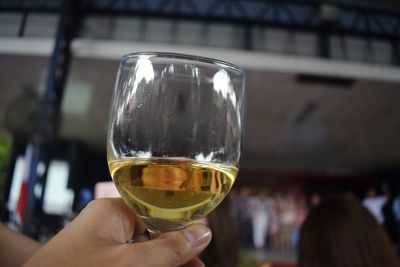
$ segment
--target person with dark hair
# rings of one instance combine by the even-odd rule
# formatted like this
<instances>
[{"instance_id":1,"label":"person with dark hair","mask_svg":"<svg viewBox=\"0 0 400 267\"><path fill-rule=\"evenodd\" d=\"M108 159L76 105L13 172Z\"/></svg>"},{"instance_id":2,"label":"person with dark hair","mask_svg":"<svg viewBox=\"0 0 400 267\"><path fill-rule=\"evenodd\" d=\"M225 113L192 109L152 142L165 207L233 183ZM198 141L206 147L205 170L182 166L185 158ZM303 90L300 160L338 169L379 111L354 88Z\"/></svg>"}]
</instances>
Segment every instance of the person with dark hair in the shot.
<instances>
[{"instance_id":1,"label":"person with dark hair","mask_svg":"<svg viewBox=\"0 0 400 267\"><path fill-rule=\"evenodd\" d=\"M388 267L399 267L400 263L395 252L394 248L384 230L366 208L362 206L358 200L351 196L337 196L322 201L320 205L311 210L302 227L298 251L298 259L300 267Z\"/></svg>"}]
</instances>

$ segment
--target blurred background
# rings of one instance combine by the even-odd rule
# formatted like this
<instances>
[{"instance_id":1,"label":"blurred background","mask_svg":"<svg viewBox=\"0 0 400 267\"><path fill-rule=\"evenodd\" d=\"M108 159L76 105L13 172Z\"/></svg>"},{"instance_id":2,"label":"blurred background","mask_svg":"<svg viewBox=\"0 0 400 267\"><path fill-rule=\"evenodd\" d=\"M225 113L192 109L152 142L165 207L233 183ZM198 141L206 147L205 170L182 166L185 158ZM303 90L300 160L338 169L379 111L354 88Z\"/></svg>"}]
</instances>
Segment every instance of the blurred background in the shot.
<instances>
[{"instance_id":1,"label":"blurred background","mask_svg":"<svg viewBox=\"0 0 400 267\"><path fill-rule=\"evenodd\" d=\"M119 60L123 54L142 51L164 51L193 54L225 60L245 68L247 72L247 98L246 133L239 177L228 198L209 218L210 226L216 228L215 241L204 256L211 266L295 266L298 231L309 209L324 197L338 192L353 194L359 198L388 232L393 242L398 245L400 209L396 208L400 178L400 2L392 0L377 1L355 0L318 1L304 0L202 0L114 0L64 0L0 0L0 197L3 204L2 220L44 243L75 217L91 199L116 194L107 182L111 181L106 162L106 133L110 103ZM382 207L391 206L391 214L382 213Z\"/></svg>"}]
</instances>

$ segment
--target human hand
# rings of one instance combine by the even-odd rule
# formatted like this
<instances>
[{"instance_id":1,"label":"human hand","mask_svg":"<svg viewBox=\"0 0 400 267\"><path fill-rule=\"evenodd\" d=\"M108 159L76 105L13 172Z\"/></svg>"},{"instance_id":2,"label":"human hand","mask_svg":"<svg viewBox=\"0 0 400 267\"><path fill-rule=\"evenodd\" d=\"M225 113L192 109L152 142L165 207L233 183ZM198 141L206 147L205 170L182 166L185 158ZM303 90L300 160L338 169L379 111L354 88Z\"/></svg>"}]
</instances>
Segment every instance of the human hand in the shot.
<instances>
[{"instance_id":1,"label":"human hand","mask_svg":"<svg viewBox=\"0 0 400 267\"><path fill-rule=\"evenodd\" d=\"M111 266L120 267L124 266L147 267L153 266L160 267L177 267L183 265L189 267L200 267L205 265L196 256L211 242L211 232L206 226L199 224L192 225L183 230L164 234L153 240L146 240L146 229L142 221L136 217L132 211L125 205L121 199L114 199L101 199L93 201L85 208L77 218L46 244L23 266L27 267L41 266ZM136 241L133 243L126 243L132 239Z\"/></svg>"},{"instance_id":2,"label":"human hand","mask_svg":"<svg viewBox=\"0 0 400 267\"><path fill-rule=\"evenodd\" d=\"M0 266L15 267L20 266L24 263L41 248L41 244L25 236L18 232L11 230L7 226L0 223Z\"/></svg>"}]
</instances>

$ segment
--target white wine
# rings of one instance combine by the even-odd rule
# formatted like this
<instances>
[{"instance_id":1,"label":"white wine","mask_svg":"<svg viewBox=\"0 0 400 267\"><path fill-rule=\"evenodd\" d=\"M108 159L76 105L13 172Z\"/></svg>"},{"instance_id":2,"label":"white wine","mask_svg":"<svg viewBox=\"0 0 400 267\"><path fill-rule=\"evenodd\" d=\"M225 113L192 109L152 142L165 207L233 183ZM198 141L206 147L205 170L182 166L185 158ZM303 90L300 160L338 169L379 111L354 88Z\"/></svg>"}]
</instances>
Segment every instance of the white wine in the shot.
<instances>
[{"instance_id":1,"label":"white wine","mask_svg":"<svg viewBox=\"0 0 400 267\"><path fill-rule=\"evenodd\" d=\"M133 159L109 162L110 171L115 184L121 195L129 207L133 209L139 216L146 218L152 218L164 220L188 221L198 219L206 215L211 211L221 202L232 186L236 178L238 170L236 167L219 164L199 162L187 159L175 158L168 159Z\"/></svg>"}]
</instances>

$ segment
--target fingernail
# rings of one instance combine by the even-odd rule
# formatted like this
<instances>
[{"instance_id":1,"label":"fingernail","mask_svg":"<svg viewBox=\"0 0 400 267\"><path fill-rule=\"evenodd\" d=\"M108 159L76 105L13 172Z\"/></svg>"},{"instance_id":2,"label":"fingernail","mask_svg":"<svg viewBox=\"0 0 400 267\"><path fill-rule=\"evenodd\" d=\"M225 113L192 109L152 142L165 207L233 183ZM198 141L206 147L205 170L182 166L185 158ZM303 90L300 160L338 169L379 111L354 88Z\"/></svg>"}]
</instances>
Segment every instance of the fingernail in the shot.
<instances>
[{"instance_id":1,"label":"fingernail","mask_svg":"<svg viewBox=\"0 0 400 267\"><path fill-rule=\"evenodd\" d=\"M190 226L185 229L183 233L184 233L192 248L201 246L203 244L207 241L208 241L211 235L211 231L210 230L206 225L200 224L196 224Z\"/></svg>"}]
</instances>

